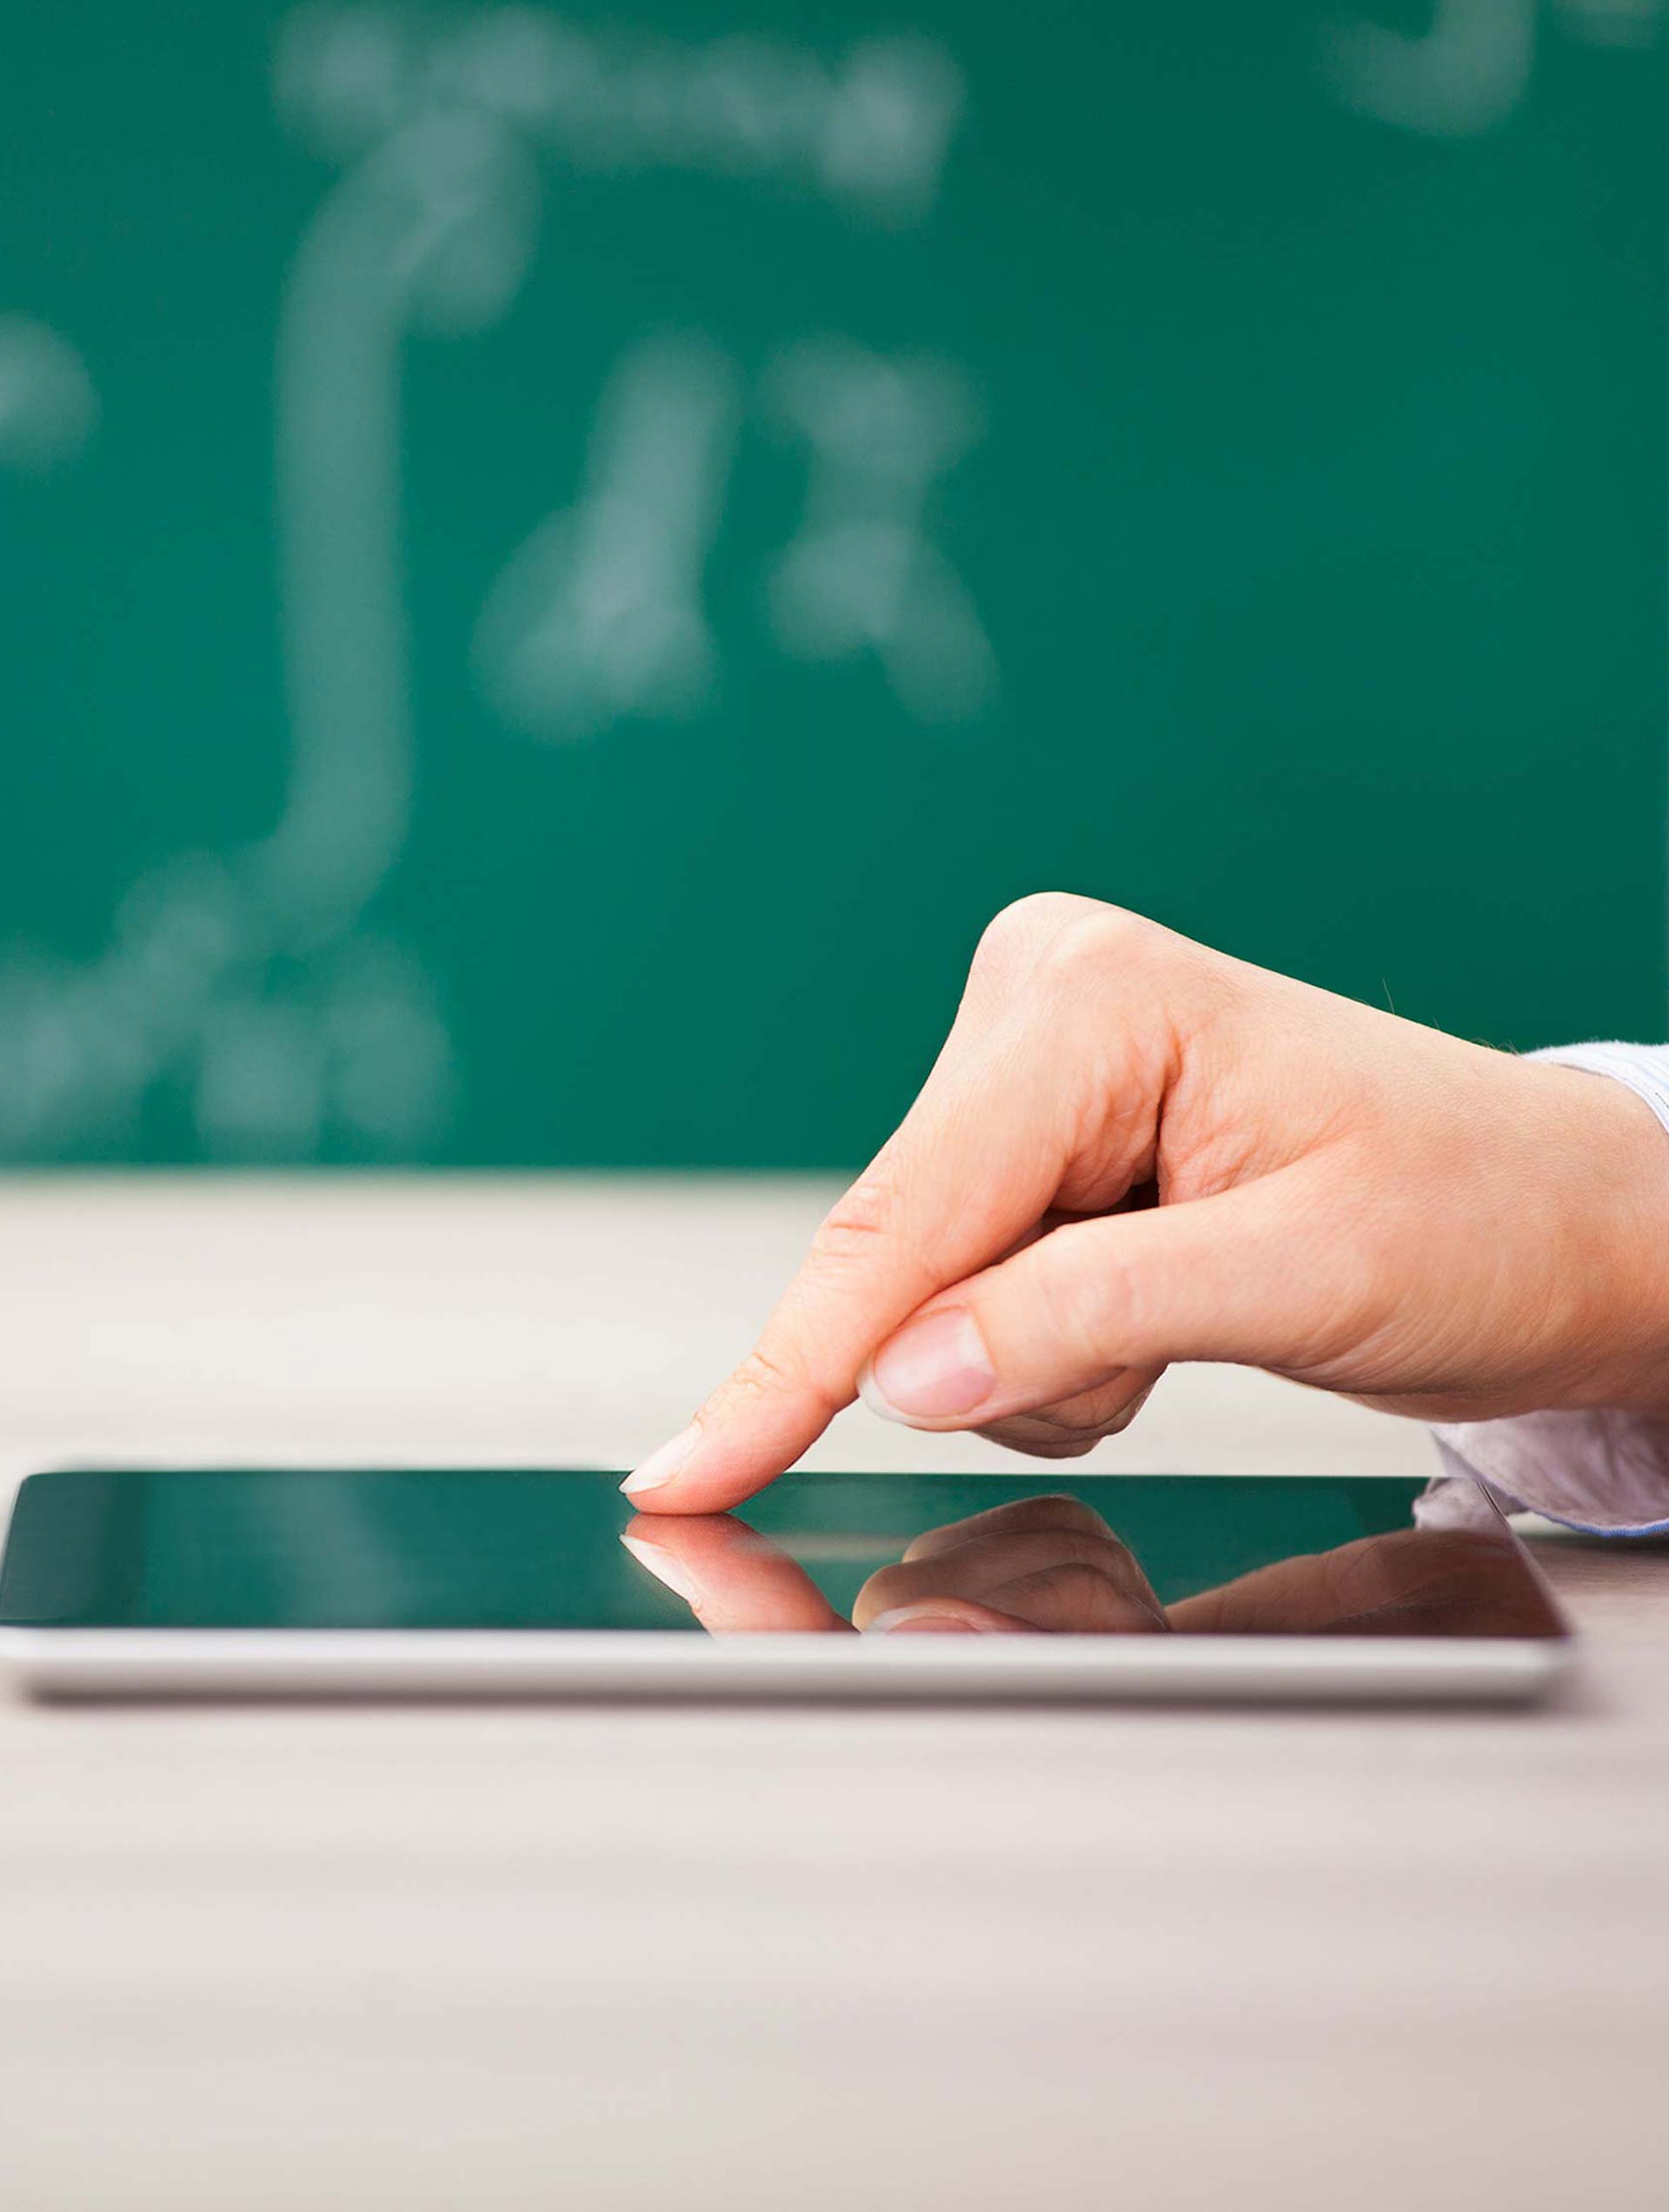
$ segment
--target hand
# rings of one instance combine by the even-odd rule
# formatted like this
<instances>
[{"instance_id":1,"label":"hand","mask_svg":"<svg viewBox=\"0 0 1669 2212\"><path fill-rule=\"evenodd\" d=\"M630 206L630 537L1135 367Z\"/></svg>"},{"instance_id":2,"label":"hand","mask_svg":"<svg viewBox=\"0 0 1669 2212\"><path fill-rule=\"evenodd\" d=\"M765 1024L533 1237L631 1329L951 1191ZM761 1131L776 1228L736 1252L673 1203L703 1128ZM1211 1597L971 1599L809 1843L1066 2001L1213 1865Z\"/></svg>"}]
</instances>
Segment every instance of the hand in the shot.
<instances>
[{"instance_id":1,"label":"hand","mask_svg":"<svg viewBox=\"0 0 1669 2212\"><path fill-rule=\"evenodd\" d=\"M621 1538L637 1562L687 1601L709 1633L806 1631L993 1632L1160 1633L1167 1627L1163 1610L1134 1557L1100 1516L1072 1496L1017 1500L925 1533L910 1543L901 1562L873 1574L860 1591L850 1624L833 1610L802 1568L769 1540L731 1516L635 1518Z\"/></svg>"},{"instance_id":2,"label":"hand","mask_svg":"<svg viewBox=\"0 0 1669 2212\"><path fill-rule=\"evenodd\" d=\"M733 1517L636 1517L621 1538L637 1562L684 1599L709 1633L767 1632L976 1633L1453 1636L1546 1636L1560 1632L1556 1611L1503 1525L1454 1529L1410 1528L1360 1539L1327 1552L1284 1559L1163 1609L1136 1558L1102 1518L1080 1499L1065 1495L1014 1501L923 1534L910 1543L901 1562L874 1573L859 1592L850 1624L834 1610L803 1569L770 1541Z\"/></svg>"},{"instance_id":3,"label":"hand","mask_svg":"<svg viewBox=\"0 0 1669 2212\"><path fill-rule=\"evenodd\" d=\"M874 1412L925 1430L968 1429L1044 1457L1075 1455L1126 1425L1166 1364L1177 1358L1249 1364L1422 1418L1472 1418L1540 1407L1669 1404L1669 1152L1650 1109L1616 1082L1483 1049L1213 953L1138 917L1061 893L1010 907L985 933L950 1037L905 1123L827 1219L754 1351L698 1415L625 1485L647 1511L710 1513L746 1498L789 1466L860 1390Z\"/></svg>"},{"instance_id":4,"label":"hand","mask_svg":"<svg viewBox=\"0 0 1669 2212\"><path fill-rule=\"evenodd\" d=\"M1504 1525L1455 1529L1414 1527L1362 1538L1328 1551L1280 1560L1170 1606L1168 1623L1176 1632L1227 1635L1313 1635L1546 1637L1565 1632L1545 1587Z\"/></svg>"}]
</instances>

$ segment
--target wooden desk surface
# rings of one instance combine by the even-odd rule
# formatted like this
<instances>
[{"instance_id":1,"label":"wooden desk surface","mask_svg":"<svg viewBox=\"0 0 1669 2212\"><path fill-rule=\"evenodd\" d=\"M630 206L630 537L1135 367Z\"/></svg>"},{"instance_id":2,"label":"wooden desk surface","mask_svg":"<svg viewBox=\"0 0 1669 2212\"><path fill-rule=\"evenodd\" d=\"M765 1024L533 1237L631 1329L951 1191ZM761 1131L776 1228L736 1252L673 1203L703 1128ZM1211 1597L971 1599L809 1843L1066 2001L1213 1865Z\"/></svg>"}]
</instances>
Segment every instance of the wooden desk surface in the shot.
<instances>
[{"instance_id":1,"label":"wooden desk surface","mask_svg":"<svg viewBox=\"0 0 1669 2212\"><path fill-rule=\"evenodd\" d=\"M1550 1539L1541 1555L1590 1641L1579 1685L1537 1715L777 1710L54 1710L0 1702L0 2201L12 2212L264 2212L269 2208L973 2207L1646 2206L1669 2189L1662 2082L1669 2041L1669 1550L1614 1551ZM669 1431L747 1338L828 1195L810 1183L75 1181L0 1186L0 1477L72 1456L624 1463ZM1202 1370L1168 1378L1144 1422L1103 1458L1127 1469L1420 1471L1430 1450L1420 1431L1254 1378ZM974 1445L913 1440L854 1415L819 1451L822 1465L1014 1465Z\"/></svg>"}]
</instances>

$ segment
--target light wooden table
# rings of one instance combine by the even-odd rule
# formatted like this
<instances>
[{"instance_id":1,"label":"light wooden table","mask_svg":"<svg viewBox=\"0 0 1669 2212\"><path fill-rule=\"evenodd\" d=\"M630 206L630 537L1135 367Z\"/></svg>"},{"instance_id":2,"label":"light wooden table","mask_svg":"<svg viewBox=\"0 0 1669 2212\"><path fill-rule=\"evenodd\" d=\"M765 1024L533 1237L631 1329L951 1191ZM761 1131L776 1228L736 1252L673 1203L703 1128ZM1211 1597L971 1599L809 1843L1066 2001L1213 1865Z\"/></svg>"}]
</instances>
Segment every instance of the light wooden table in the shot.
<instances>
[{"instance_id":1,"label":"light wooden table","mask_svg":"<svg viewBox=\"0 0 1669 2212\"><path fill-rule=\"evenodd\" d=\"M56 1710L0 1703L0 2199L9 2212L248 2212L306 2208L950 2207L1644 2207L1669 2198L1669 1553L1547 1543L1542 1555L1593 1644L1579 1689L1539 1715L548 1710ZM0 1475L63 1457L624 1463L669 1431L747 1338L828 1195L810 1183L75 1181L0 1186ZM1256 1378L1207 1371L1174 1376L1106 1464L1130 1469L1418 1471L1428 1463L1420 1431ZM823 1465L1014 1465L974 1445L914 1440L856 1416L838 1424Z\"/></svg>"}]
</instances>

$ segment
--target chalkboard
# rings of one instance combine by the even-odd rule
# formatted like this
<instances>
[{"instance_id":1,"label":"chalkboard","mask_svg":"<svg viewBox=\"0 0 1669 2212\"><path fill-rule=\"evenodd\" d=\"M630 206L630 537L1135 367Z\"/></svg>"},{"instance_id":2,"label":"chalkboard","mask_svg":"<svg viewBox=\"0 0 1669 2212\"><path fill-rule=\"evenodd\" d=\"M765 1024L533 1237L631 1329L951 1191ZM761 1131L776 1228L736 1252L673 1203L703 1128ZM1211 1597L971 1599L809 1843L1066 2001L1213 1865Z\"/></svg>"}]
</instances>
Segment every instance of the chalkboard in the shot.
<instances>
[{"instance_id":1,"label":"chalkboard","mask_svg":"<svg viewBox=\"0 0 1669 2212\"><path fill-rule=\"evenodd\" d=\"M1074 887L1405 1013L1507 1044L1666 1031L1666 10L1653 0L1391 0L1014 7L982 0L467 7L83 0L8 10L0 91L7 187L0 203L0 1159L10 1161L800 1166L855 1162L887 1132L932 1056L981 922L1027 890Z\"/></svg>"}]
</instances>

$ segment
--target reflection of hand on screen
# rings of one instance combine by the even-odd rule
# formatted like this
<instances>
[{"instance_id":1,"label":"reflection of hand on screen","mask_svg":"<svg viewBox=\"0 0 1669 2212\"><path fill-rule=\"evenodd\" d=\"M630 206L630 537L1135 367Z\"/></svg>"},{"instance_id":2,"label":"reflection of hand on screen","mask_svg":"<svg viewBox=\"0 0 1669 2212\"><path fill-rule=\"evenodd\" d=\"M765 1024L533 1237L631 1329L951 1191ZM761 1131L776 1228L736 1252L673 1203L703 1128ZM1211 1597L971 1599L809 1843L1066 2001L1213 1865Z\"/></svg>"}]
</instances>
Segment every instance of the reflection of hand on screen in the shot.
<instances>
[{"instance_id":1,"label":"reflection of hand on screen","mask_svg":"<svg viewBox=\"0 0 1669 2212\"><path fill-rule=\"evenodd\" d=\"M1098 1513L1075 1498L1065 1495L1014 1501L928 1532L910 1544L900 1564L878 1571L860 1593L854 1617L859 1627L890 1632L988 1632L1161 1633L1167 1628L1163 1610L1137 1559Z\"/></svg>"},{"instance_id":2,"label":"reflection of hand on screen","mask_svg":"<svg viewBox=\"0 0 1669 2212\"><path fill-rule=\"evenodd\" d=\"M1399 1530L1274 1563L1163 1608L1135 1556L1100 1515L1079 1498L1062 1495L1020 1499L925 1532L861 1586L849 1623L828 1604L807 1572L779 1546L733 1517L637 1517L622 1538L637 1561L686 1600L708 1632L788 1631L929 1633L1460 1636L1546 1636L1560 1632L1556 1613L1507 1529Z\"/></svg>"},{"instance_id":3,"label":"reflection of hand on screen","mask_svg":"<svg viewBox=\"0 0 1669 2212\"><path fill-rule=\"evenodd\" d=\"M887 1632L1160 1633L1167 1626L1163 1611L1134 1557L1097 1514L1077 1499L1063 1496L1020 1500L927 1532L911 1542L900 1562L874 1574L859 1592L851 1624L833 1611L801 1568L775 1544L732 1517L636 1517L621 1539L637 1560L686 1600L710 1632L876 1630Z\"/></svg>"},{"instance_id":4,"label":"reflection of hand on screen","mask_svg":"<svg viewBox=\"0 0 1669 2212\"><path fill-rule=\"evenodd\" d=\"M708 1633L820 1631L849 1632L851 1626L825 1600L808 1575L781 1548L734 1517L721 1515L682 1518L675 1522L638 1515L622 1533L621 1541L637 1563L687 1602Z\"/></svg>"},{"instance_id":5,"label":"reflection of hand on screen","mask_svg":"<svg viewBox=\"0 0 1669 2212\"><path fill-rule=\"evenodd\" d=\"M1355 1634L1381 1636L1543 1636L1558 1632L1558 1619L1536 1577L1506 1529L1428 1530L1412 1528L1360 1539L1330 1551L1280 1561L1171 1606L1170 1623L1179 1631L1226 1634Z\"/></svg>"}]
</instances>

